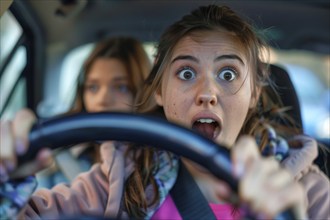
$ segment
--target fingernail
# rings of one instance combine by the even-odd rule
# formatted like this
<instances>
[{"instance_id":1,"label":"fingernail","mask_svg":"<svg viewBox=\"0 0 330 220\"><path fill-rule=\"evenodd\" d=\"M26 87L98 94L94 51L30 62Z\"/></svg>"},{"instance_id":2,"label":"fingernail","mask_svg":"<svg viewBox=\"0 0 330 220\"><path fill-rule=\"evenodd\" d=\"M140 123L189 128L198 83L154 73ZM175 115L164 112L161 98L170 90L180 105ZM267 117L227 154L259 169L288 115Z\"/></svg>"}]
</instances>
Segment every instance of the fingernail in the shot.
<instances>
[{"instance_id":1,"label":"fingernail","mask_svg":"<svg viewBox=\"0 0 330 220\"><path fill-rule=\"evenodd\" d=\"M17 139L16 142L16 153L19 155L21 155L25 153L26 149L24 145L24 143L21 139Z\"/></svg>"},{"instance_id":2,"label":"fingernail","mask_svg":"<svg viewBox=\"0 0 330 220\"><path fill-rule=\"evenodd\" d=\"M234 167L234 172L235 176L239 178L243 176L244 172L244 167L242 163L238 162L237 162Z\"/></svg>"},{"instance_id":3,"label":"fingernail","mask_svg":"<svg viewBox=\"0 0 330 220\"><path fill-rule=\"evenodd\" d=\"M5 166L9 172L13 171L15 168L15 166L13 162L9 160L8 160L4 162L5 164Z\"/></svg>"},{"instance_id":4,"label":"fingernail","mask_svg":"<svg viewBox=\"0 0 330 220\"><path fill-rule=\"evenodd\" d=\"M51 154L49 150L47 149L42 149L38 154L38 159L44 160L48 160L51 156Z\"/></svg>"},{"instance_id":5,"label":"fingernail","mask_svg":"<svg viewBox=\"0 0 330 220\"><path fill-rule=\"evenodd\" d=\"M40 165L44 166L47 166L54 162L54 161L51 150L44 148L46 149L42 149L39 153L38 152L37 159L41 161L43 163Z\"/></svg>"}]
</instances>

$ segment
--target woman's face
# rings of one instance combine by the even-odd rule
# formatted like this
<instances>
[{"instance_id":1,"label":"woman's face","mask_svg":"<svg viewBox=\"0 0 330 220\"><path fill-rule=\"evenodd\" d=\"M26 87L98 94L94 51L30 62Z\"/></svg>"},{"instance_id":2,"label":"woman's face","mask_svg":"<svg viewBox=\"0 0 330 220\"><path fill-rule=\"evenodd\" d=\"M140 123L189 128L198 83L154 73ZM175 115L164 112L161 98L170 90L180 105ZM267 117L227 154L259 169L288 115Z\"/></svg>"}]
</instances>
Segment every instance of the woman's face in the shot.
<instances>
[{"instance_id":1,"label":"woman's face","mask_svg":"<svg viewBox=\"0 0 330 220\"><path fill-rule=\"evenodd\" d=\"M84 88L83 98L87 112L113 111L131 111L133 102L133 95L130 89L129 76L126 69L124 65L120 60L112 58L97 58L92 65L90 70L87 74L85 83Z\"/></svg>"},{"instance_id":2,"label":"woman's face","mask_svg":"<svg viewBox=\"0 0 330 220\"><path fill-rule=\"evenodd\" d=\"M220 144L233 145L238 135L246 117L249 108L254 106L255 100L252 96L251 73L247 61L247 57L242 48L241 43L225 32L218 33L206 32L196 41L188 35L180 40L175 47L169 64L166 68L163 77L161 90L156 93L155 97L158 104L163 106L165 114L168 120L198 131L202 134Z\"/></svg>"}]
</instances>

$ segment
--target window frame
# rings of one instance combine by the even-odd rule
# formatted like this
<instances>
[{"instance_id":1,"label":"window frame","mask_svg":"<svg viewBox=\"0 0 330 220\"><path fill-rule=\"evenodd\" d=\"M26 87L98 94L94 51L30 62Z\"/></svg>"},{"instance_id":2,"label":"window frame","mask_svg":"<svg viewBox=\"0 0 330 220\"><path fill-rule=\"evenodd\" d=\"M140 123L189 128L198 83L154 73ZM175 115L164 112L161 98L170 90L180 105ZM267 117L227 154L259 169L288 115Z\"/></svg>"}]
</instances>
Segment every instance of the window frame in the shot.
<instances>
[{"instance_id":1,"label":"window frame","mask_svg":"<svg viewBox=\"0 0 330 220\"><path fill-rule=\"evenodd\" d=\"M22 71L19 75L5 100L3 100L4 105L0 112L0 117L2 117L6 111L11 111L6 107L8 107L19 85L21 80L25 80L26 87L25 96L23 99L25 99L26 107L35 112L38 102L42 99L43 73L45 70L45 34L37 18L33 14L28 4L24 1L14 1L10 7L9 10L23 30L21 35L13 48L5 59L3 65L0 70L0 77L1 77L12 60L15 54L22 45L26 50L26 64Z\"/></svg>"}]
</instances>

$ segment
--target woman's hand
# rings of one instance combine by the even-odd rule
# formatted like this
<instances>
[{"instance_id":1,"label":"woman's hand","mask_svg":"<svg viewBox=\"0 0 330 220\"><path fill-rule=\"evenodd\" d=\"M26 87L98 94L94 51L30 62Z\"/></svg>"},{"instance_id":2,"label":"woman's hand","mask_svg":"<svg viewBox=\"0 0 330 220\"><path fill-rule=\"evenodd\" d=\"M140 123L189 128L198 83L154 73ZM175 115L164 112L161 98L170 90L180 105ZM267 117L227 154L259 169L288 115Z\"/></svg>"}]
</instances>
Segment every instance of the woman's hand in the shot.
<instances>
[{"instance_id":1,"label":"woman's hand","mask_svg":"<svg viewBox=\"0 0 330 220\"><path fill-rule=\"evenodd\" d=\"M305 218L304 201L304 192L302 187L299 183L295 182L287 170L281 168L279 164L275 159L262 157L260 154L254 139L247 137L241 137L233 148L232 151L232 157L234 172L236 176L240 179L239 192L242 201L247 204L255 213L261 213L263 217L267 219L275 217L278 214L289 208L293 208L299 218Z\"/></svg>"},{"instance_id":2,"label":"woman's hand","mask_svg":"<svg viewBox=\"0 0 330 220\"><path fill-rule=\"evenodd\" d=\"M39 152L34 161L24 165L18 169L16 169L18 163L17 159L17 155L23 155L28 149L28 137L29 131L36 120L36 117L33 112L27 109L23 109L17 113L12 121L1 121L0 134L1 134L0 145L0 182L4 182L8 180L9 177L15 176L21 176L19 177L27 176L33 174L49 165L52 161L51 151L48 149L44 149Z\"/></svg>"}]
</instances>

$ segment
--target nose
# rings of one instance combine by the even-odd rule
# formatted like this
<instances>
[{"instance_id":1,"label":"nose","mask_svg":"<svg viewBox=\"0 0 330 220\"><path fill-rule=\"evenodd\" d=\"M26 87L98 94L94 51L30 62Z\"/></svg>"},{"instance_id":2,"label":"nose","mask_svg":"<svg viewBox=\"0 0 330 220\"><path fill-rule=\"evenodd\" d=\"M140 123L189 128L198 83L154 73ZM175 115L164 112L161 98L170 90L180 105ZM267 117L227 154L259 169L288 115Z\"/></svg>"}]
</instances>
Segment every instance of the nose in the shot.
<instances>
[{"instance_id":1,"label":"nose","mask_svg":"<svg viewBox=\"0 0 330 220\"><path fill-rule=\"evenodd\" d=\"M199 105L207 105L205 106L211 105L213 106L217 104L218 103L217 92L217 87L215 84L214 79L209 79L210 78L203 80L204 81L198 83L198 91L196 97L196 104Z\"/></svg>"},{"instance_id":2,"label":"nose","mask_svg":"<svg viewBox=\"0 0 330 220\"><path fill-rule=\"evenodd\" d=\"M99 103L103 106L107 106L111 104L112 101L113 103L111 92L107 87L103 87L105 88L102 88L99 94L98 99Z\"/></svg>"}]
</instances>

